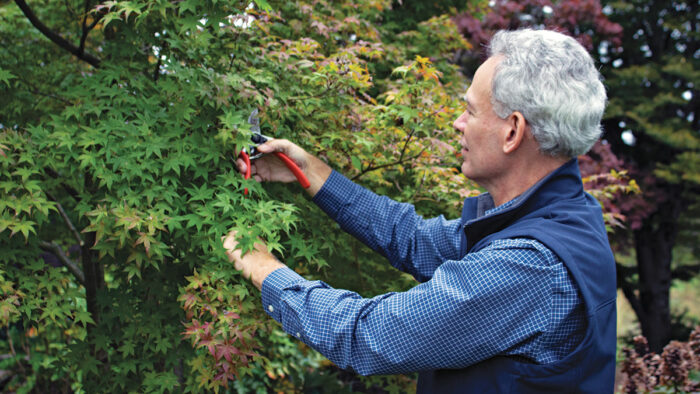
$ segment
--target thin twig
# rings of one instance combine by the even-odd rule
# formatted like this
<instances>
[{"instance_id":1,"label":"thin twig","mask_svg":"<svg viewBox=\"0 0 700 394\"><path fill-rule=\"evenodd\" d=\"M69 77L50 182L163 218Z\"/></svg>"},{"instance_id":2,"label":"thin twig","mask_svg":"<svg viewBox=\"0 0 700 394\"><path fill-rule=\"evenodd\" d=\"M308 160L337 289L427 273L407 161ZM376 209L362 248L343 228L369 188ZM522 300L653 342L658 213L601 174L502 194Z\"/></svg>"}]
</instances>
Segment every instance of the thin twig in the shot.
<instances>
[{"instance_id":1,"label":"thin twig","mask_svg":"<svg viewBox=\"0 0 700 394\"><path fill-rule=\"evenodd\" d=\"M306 96L294 96L286 98L286 100L296 101L297 100L305 100L315 98L319 98L323 96L327 93L331 91L331 90L334 86L334 81L331 81L326 84L326 88L322 91L314 95Z\"/></svg>"},{"instance_id":2,"label":"thin twig","mask_svg":"<svg viewBox=\"0 0 700 394\"><path fill-rule=\"evenodd\" d=\"M29 89L27 91L31 93L60 101L68 105L72 105L72 102L64 98L53 93L47 93L38 88L38 87L29 81L24 78L21 73L17 73L16 77L20 83L26 84ZM7 58L14 60L14 63L19 65L18 59L22 57L13 50L14 48L11 42L4 40L0 39L0 47L7 51L10 56ZM0 17L0 23L9 23L7 19Z\"/></svg>"},{"instance_id":3,"label":"thin twig","mask_svg":"<svg viewBox=\"0 0 700 394\"><path fill-rule=\"evenodd\" d=\"M6 332L8 340L8 342L12 356L16 358L16 351L15 351L11 335L9 331L9 327L6 327ZM23 365L22 364L19 360L17 360L17 364L18 364L23 374L27 373L26 372Z\"/></svg>"},{"instance_id":4,"label":"thin twig","mask_svg":"<svg viewBox=\"0 0 700 394\"><path fill-rule=\"evenodd\" d=\"M56 95L52 93L46 93L40 90L37 86L25 79L21 76L16 76L21 83L26 84L29 89L29 92L33 94L42 96L63 102L64 104L71 105L74 103L62 97Z\"/></svg>"},{"instance_id":5,"label":"thin twig","mask_svg":"<svg viewBox=\"0 0 700 394\"><path fill-rule=\"evenodd\" d=\"M157 63L153 74L153 78L154 82L157 82L159 78L160 73L160 69L162 65L162 59L165 55L164 56L163 52L167 47L167 43L168 42L164 41L161 45L161 47L156 56L157 56Z\"/></svg>"},{"instance_id":6,"label":"thin twig","mask_svg":"<svg viewBox=\"0 0 700 394\"><path fill-rule=\"evenodd\" d=\"M404 155L408 145L413 136L415 132L416 128L413 128L409 134L402 148L399 159L400 160L402 159ZM421 124L417 125L420 126L420 125Z\"/></svg>"},{"instance_id":7,"label":"thin twig","mask_svg":"<svg viewBox=\"0 0 700 394\"><path fill-rule=\"evenodd\" d=\"M412 128L401 150L399 158L396 162L383 164L384 165L375 166L369 165L366 169L362 170L359 174L353 177L352 180L356 179L368 172L383 168L401 164L408 161L418 158L428 147L425 147L416 155L409 158L405 160L403 158L409 143L418 127L420 127L426 119L430 118L436 115L445 107L442 106L435 111L429 116L424 118L417 124L415 128Z\"/></svg>"},{"instance_id":8,"label":"thin twig","mask_svg":"<svg viewBox=\"0 0 700 394\"><path fill-rule=\"evenodd\" d=\"M286 98L285 100L290 101L307 100L309 99L320 98L327 94L332 89L328 88L317 94L306 96L295 96Z\"/></svg>"},{"instance_id":9,"label":"thin twig","mask_svg":"<svg viewBox=\"0 0 700 394\"><path fill-rule=\"evenodd\" d=\"M68 194L74 199L79 202L81 201L80 195L79 192L72 187L63 183L61 183L61 185ZM58 179L61 175L49 167L44 167L44 171L50 176L55 179Z\"/></svg>"},{"instance_id":10,"label":"thin twig","mask_svg":"<svg viewBox=\"0 0 700 394\"><path fill-rule=\"evenodd\" d=\"M68 10L71 15L71 16L73 19L77 19L77 16L75 11L69 1L65 0L64 1L65 5L67 10Z\"/></svg>"},{"instance_id":11,"label":"thin twig","mask_svg":"<svg viewBox=\"0 0 700 394\"><path fill-rule=\"evenodd\" d=\"M354 180L353 181L366 173L380 169L397 165L416 159L421 156L423 152L428 148L424 147L419 153L415 155L408 158L396 161L397 162L387 163L373 167L369 167L365 169L359 174L350 179Z\"/></svg>"},{"instance_id":12,"label":"thin twig","mask_svg":"<svg viewBox=\"0 0 700 394\"><path fill-rule=\"evenodd\" d=\"M52 242L40 241L39 245L41 249L52 253L58 257L61 262L74 276L80 283L80 284L85 285L85 277L83 273L77 265L64 254L60 246Z\"/></svg>"},{"instance_id":13,"label":"thin twig","mask_svg":"<svg viewBox=\"0 0 700 394\"><path fill-rule=\"evenodd\" d=\"M422 187L424 183L426 176L427 170L424 170L423 173L420 183L416 188L411 198L411 200L414 200L419 190L421 190Z\"/></svg>"},{"instance_id":14,"label":"thin twig","mask_svg":"<svg viewBox=\"0 0 700 394\"><path fill-rule=\"evenodd\" d=\"M82 238L70 219L65 212L62 206L52 194L48 192L45 192L49 199L55 202L58 210L67 225L75 237L81 247L85 244Z\"/></svg>"},{"instance_id":15,"label":"thin twig","mask_svg":"<svg viewBox=\"0 0 700 394\"><path fill-rule=\"evenodd\" d=\"M79 50L81 54L84 54L85 41L86 41L88 34L90 30L87 25L87 20L89 13L90 0L86 0L84 8L84 15L82 21L82 33L79 46Z\"/></svg>"},{"instance_id":16,"label":"thin twig","mask_svg":"<svg viewBox=\"0 0 700 394\"><path fill-rule=\"evenodd\" d=\"M617 280L618 287L622 289L623 293L639 320L642 321L644 313L641 303L637 295L635 294L633 286L624 279L633 272L633 268L626 267L618 262L616 262Z\"/></svg>"},{"instance_id":17,"label":"thin twig","mask_svg":"<svg viewBox=\"0 0 700 394\"><path fill-rule=\"evenodd\" d=\"M88 63L94 67L98 68L101 60L90 54L85 53L78 47L77 47L55 32L50 29L40 21L24 0L15 0L15 2L19 7L35 28L36 28L48 38L60 47L65 49L78 58Z\"/></svg>"}]
</instances>

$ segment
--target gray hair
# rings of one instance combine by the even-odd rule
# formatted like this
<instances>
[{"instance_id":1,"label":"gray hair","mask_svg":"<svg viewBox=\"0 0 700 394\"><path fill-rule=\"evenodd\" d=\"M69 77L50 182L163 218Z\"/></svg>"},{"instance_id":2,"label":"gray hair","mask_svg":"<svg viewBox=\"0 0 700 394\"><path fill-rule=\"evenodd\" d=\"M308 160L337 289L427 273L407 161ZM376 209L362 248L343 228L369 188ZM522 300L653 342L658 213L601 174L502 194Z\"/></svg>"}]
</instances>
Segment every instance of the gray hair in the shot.
<instances>
[{"instance_id":1,"label":"gray hair","mask_svg":"<svg viewBox=\"0 0 700 394\"><path fill-rule=\"evenodd\" d=\"M544 30L523 29L515 31L498 31L490 41L489 56L504 56L497 67L493 78L491 101L496 114L504 119L515 111L521 112L531 127L531 131L542 152L557 157L574 157L587 152L602 134L600 123L606 105L606 93L599 74L590 55L575 39L557 32Z\"/></svg>"}]
</instances>

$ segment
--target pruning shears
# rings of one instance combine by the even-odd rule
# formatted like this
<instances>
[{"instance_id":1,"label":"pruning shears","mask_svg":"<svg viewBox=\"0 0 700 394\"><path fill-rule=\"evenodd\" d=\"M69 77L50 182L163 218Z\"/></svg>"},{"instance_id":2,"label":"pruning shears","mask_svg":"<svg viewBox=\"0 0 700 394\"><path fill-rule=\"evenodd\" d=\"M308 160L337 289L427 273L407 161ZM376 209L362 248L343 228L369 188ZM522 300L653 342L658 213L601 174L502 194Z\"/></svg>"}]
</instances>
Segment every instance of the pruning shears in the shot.
<instances>
[{"instance_id":1,"label":"pruning shears","mask_svg":"<svg viewBox=\"0 0 700 394\"><path fill-rule=\"evenodd\" d=\"M258 109L254 109L251 113L248 119L252 133L251 140L251 145L247 148L241 149L239 156L246 165L246 171L244 175L244 179L250 179L251 175L251 161L259 158L263 156L263 152L258 151L257 146L258 146L273 138L264 135L260 133L260 120L258 116ZM289 169L295 176L302 187L306 188L310 187L310 183L305 175L299 167L285 154L281 152L273 152ZM244 195L248 195L248 189L244 188Z\"/></svg>"}]
</instances>

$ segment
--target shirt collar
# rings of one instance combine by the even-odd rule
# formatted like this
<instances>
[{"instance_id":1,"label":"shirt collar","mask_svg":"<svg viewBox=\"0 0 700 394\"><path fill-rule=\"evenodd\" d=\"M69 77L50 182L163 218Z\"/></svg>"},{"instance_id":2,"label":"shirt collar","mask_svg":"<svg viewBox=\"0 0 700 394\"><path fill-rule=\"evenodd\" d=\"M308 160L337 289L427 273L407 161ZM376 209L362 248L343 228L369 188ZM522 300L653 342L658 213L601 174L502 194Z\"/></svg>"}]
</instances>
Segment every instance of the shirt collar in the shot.
<instances>
[{"instance_id":1,"label":"shirt collar","mask_svg":"<svg viewBox=\"0 0 700 394\"><path fill-rule=\"evenodd\" d=\"M508 201L496 207L494 201L489 192L483 193L477 197L477 208L476 219L498 213L518 204L533 194L535 190L539 188L549 177L548 175L530 187L523 193Z\"/></svg>"},{"instance_id":2,"label":"shirt collar","mask_svg":"<svg viewBox=\"0 0 700 394\"><path fill-rule=\"evenodd\" d=\"M580 174L578 167L578 160L574 158L546 176L517 197L495 209L493 198L487 193L466 199L462 211L462 224L467 232L472 235L466 244L473 245L484 236L501 229L532 211L542 208L562 199L578 198L583 195L583 191Z\"/></svg>"}]
</instances>

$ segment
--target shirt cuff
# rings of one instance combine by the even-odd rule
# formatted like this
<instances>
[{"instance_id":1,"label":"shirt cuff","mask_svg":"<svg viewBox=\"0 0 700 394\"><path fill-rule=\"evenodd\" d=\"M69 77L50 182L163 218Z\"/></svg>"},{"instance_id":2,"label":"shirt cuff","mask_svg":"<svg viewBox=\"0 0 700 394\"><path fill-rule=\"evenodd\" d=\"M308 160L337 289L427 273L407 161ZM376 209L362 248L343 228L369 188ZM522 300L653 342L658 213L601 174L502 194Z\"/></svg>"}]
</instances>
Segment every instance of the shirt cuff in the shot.
<instances>
[{"instance_id":1,"label":"shirt cuff","mask_svg":"<svg viewBox=\"0 0 700 394\"><path fill-rule=\"evenodd\" d=\"M287 267L281 267L268 275L263 282L261 291L262 295L262 302L265 312L277 321L281 323L281 310L280 301L281 293L287 288L292 285L307 280Z\"/></svg>"},{"instance_id":2,"label":"shirt cuff","mask_svg":"<svg viewBox=\"0 0 700 394\"><path fill-rule=\"evenodd\" d=\"M333 170L324 184L314 197L312 201L318 205L327 215L333 219L337 218L340 211L352 198L362 187L358 185L337 171Z\"/></svg>"}]
</instances>

